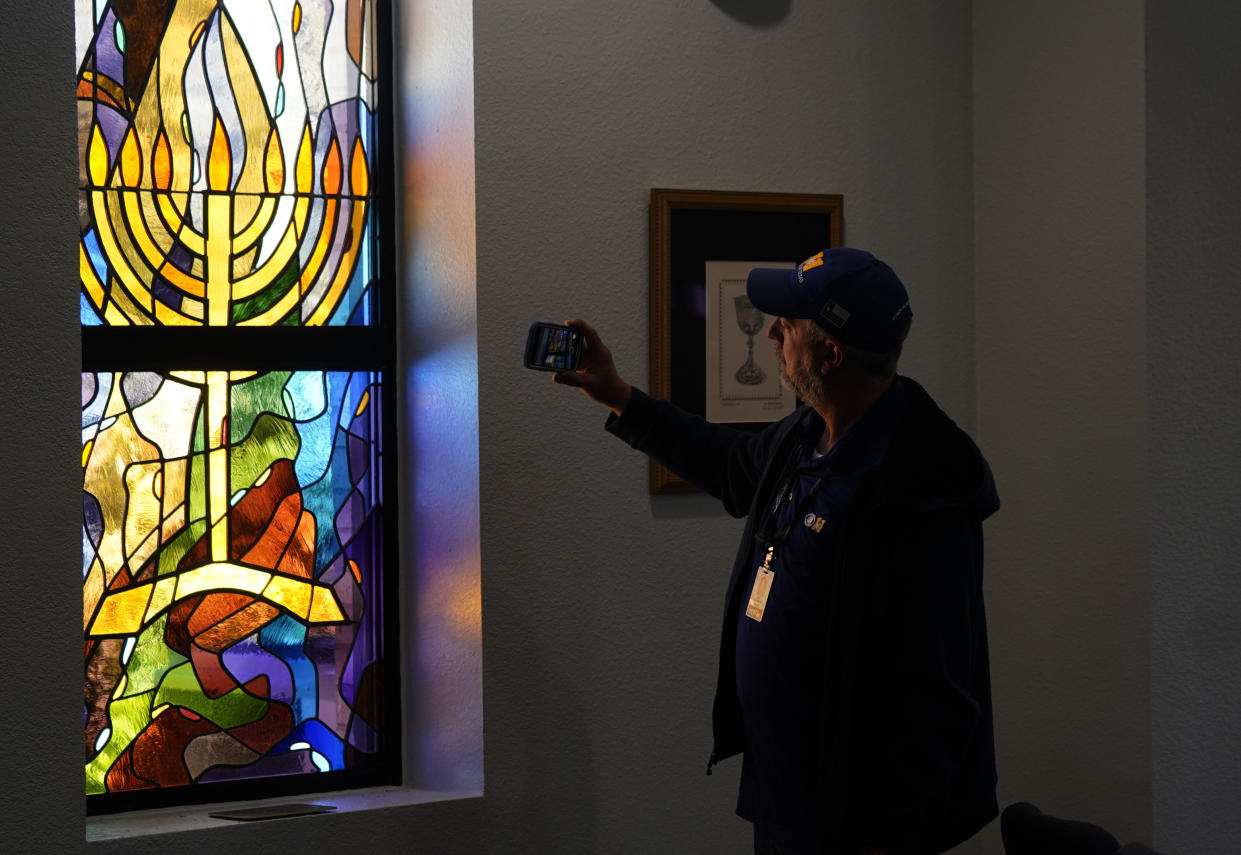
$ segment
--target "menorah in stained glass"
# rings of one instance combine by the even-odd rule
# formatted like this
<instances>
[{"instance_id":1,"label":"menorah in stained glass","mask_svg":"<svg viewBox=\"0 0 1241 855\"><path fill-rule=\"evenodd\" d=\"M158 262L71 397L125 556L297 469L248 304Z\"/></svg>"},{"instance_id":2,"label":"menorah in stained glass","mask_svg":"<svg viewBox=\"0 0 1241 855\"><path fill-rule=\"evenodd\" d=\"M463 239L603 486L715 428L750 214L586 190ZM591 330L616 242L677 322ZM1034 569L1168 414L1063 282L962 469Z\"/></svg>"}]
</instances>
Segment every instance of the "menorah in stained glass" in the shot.
<instances>
[{"instance_id":1,"label":"menorah in stained glass","mask_svg":"<svg viewBox=\"0 0 1241 855\"><path fill-rule=\"evenodd\" d=\"M88 793L352 768L379 749L381 501L379 372L180 369L177 354L155 353L154 363L176 367L152 373L83 373L84 622L87 644L86 717ZM82 324L94 327L333 327L376 323L370 157L374 132L374 0L336 2L181 0L78 0L79 31L92 34L79 48L78 97L82 187L80 257Z\"/></svg>"},{"instance_id":2,"label":"menorah in stained glass","mask_svg":"<svg viewBox=\"0 0 1241 855\"><path fill-rule=\"evenodd\" d=\"M172 7L165 34L146 67L133 68L124 24L109 7L80 76L84 229L79 251L85 323L230 326L317 325L359 322L354 311L369 312L369 241L365 239L371 177L364 137L370 135L370 113L361 95L326 105L320 87L297 89L280 83L269 100L256 69L269 66L279 81L286 76L284 42L278 40L265 66L247 52L224 5L203 0L183 0ZM295 43L313 22L296 2L286 28ZM228 10L267 11L257 19L277 29L270 39L281 38L268 4L233 4ZM126 77L145 72L146 85L136 103L129 100ZM299 68L304 82L314 69Z\"/></svg>"},{"instance_id":3,"label":"menorah in stained glass","mask_svg":"<svg viewBox=\"0 0 1241 855\"><path fill-rule=\"evenodd\" d=\"M241 624L251 630L263 624L258 614L271 618L277 607L309 623L340 623L346 619L332 588L309 580L311 562L297 558L298 550L288 551L296 532L283 531L264 536L279 548L249 549L245 560L238 560L236 540L230 537L230 471L228 425L230 383L254 377L255 371L172 372L169 377L187 385L203 388L202 413L207 441L202 463L206 471L202 505L205 514L207 558L152 580L115 586L119 573L106 580L112 591L92 597L88 587L87 637L129 636L138 634L170 607L190 597L214 591L233 591L254 596L246 599L270 604ZM252 486L261 488L270 474L266 471ZM313 531L300 540L313 543ZM156 508L154 517L162 521L165 515ZM192 484L183 493L193 492Z\"/></svg>"},{"instance_id":4,"label":"menorah in stained glass","mask_svg":"<svg viewBox=\"0 0 1241 855\"><path fill-rule=\"evenodd\" d=\"M84 550L83 587L87 660L85 716L88 794L357 766L380 745L373 691L382 672L376 626L382 558L382 484L379 457L378 377L370 372L180 372L83 375Z\"/></svg>"}]
</instances>

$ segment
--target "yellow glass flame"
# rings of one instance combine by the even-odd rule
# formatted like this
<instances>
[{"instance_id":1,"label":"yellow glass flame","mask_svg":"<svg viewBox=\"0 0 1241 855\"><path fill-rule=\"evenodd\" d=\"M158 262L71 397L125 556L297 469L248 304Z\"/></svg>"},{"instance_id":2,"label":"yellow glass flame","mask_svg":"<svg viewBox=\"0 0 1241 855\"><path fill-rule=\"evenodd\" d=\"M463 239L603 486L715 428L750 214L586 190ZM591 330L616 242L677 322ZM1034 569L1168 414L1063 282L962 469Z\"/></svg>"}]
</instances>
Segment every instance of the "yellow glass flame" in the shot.
<instances>
[{"instance_id":1,"label":"yellow glass flame","mask_svg":"<svg viewBox=\"0 0 1241 855\"><path fill-rule=\"evenodd\" d=\"M309 124L304 126L304 131L300 145L295 168L296 176L297 192L303 194L309 194L313 188L313 156Z\"/></svg>"},{"instance_id":2,"label":"yellow glass flame","mask_svg":"<svg viewBox=\"0 0 1241 855\"><path fill-rule=\"evenodd\" d=\"M280 140L277 128L273 127L269 136L265 162L266 188L269 193L277 193L282 190L284 183L284 161L281 149Z\"/></svg>"},{"instance_id":3,"label":"yellow glass flame","mask_svg":"<svg viewBox=\"0 0 1241 855\"><path fill-rule=\"evenodd\" d=\"M131 126L125 136L122 146L120 159L121 175L124 186L132 188L138 186L141 176L142 160L135 129Z\"/></svg>"},{"instance_id":4,"label":"yellow glass flame","mask_svg":"<svg viewBox=\"0 0 1241 855\"><path fill-rule=\"evenodd\" d=\"M89 179L92 185L98 187L103 187L106 183L108 164L108 154L106 142L104 141L100 127L97 123L93 126L87 154Z\"/></svg>"}]
</instances>

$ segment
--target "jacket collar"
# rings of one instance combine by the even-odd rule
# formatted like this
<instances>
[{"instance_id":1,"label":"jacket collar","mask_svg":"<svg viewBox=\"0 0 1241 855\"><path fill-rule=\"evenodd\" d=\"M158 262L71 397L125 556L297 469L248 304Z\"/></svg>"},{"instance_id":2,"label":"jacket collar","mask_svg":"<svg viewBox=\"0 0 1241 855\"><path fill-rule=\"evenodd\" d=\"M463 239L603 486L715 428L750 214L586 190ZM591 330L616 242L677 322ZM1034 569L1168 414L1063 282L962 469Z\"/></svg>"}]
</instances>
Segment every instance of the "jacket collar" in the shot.
<instances>
[{"instance_id":1,"label":"jacket collar","mask_svg":"<svg viewBox=\"0 0 1241 855\"><path fill-rule=\"evenodd\" d=\"M869 505L911 503L927 509L954 507L968 509L981 520L998 510L999 500L991 470L973 440L944 413L920 384L910 378L901 376L896 379L904 388L906 405L896 424L892 439L883 461L873 474L875 483Z\"/></svg>"}]
</instances>

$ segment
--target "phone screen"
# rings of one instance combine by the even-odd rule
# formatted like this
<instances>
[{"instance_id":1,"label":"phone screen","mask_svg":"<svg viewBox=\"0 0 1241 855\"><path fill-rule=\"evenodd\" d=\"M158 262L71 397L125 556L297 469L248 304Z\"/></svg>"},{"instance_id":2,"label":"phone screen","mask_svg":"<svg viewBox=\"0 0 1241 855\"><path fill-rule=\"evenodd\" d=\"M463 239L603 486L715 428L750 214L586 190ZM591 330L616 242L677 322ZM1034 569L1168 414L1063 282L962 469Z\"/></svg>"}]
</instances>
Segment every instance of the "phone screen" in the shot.
<instances>
[{"instance_id":1,"label":"phone screen","mask_svg":"<svg viewBox=\"0 0 1241 855\"><path fill-rule=\"evenodd\" d=\"M527 343L525 361L527 367L543 370L556 371L576 370L580 358L582 339L581 332L563 326L540 322L531 325Z\"/></svg>"}]
</instances>

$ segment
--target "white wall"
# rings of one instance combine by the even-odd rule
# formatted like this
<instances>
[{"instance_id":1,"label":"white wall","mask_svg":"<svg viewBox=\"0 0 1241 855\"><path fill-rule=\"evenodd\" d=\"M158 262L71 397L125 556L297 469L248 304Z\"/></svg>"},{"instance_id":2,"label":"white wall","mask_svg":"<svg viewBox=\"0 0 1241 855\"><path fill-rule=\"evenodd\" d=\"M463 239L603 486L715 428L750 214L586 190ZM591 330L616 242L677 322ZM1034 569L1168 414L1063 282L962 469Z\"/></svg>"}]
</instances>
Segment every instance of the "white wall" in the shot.
<instances>
[{"instance_id":1,"label":"white wall","mask_svg":"<svg viewBox=\"0 0 1241 855\"><path fill-rule=\"evenodd\" d=\"M988 585L1002 802L1032 801L1050 813L1098 822L1126 841L1150 839L1148 495L1147 476L1143 30L1142 5L1126 0L1082 4L1068 0L1036 4L997 1L975 3L975 206L979 438L992 463L1004 505L989 530Z\"/></svg>"},{"instance_id":2,"label":"white wall","mask_svg":"<svg viewBox=\"0 0 1241 855\"><path fill-rule=\"evenodd\" d=\"M600 329L629 381L647 386L648 310L647 202L650 187L843 193L847 243L873 249L908 280L916 316L907 364L963 423L973 422L973 382L971 253L970 8L967 2L919 4L886 0L776 3L786 13L767 26L748 26L710 3L658 0L544 1L476 0L475 9L479 338L487 784L510 827L514 851L534 851L537 841L564 852L750 852L750 827L734 816L738 760L703 775L710 746L709 720L724 591L741 527L702 496L648 496L646 460L602 431L606 411L519 364L528 322L586 316ZM756 16L774 4L732 3Z\"/></svg>"},{"instance_id":3,"label":"white wall","mask_svg":"<svg viewBox=\"0 0 1241 855\"><path fill-rule=\"evenodd\" d=\"M1148 299L1150 419L1153 736L1155 841L1160 849L1176 853L1231 853L1241 838L1241 683L1241 529L1238 525L1241 505L1241 253L1241 109L1241 57L1237 50L1241 6L1230 3L1147 0L1148 232Z\"/></svg>"},{"instance_id":4,"label":"white wall","mask_svg":"<svg viewBox=\"0 0 1241 855\"><path fill-rule=\"evenodd\" d=\"M486 798L90 844L94 852L155 852L175 843L189 851L316 844L342 851L748 851L748 829L731 817L737 764L705 778L709 707L723 579L738 527L693 496L652 502L645 493L645 463L600 431L601 414L516 367L523 329L532 317L582 313L597 319L636 381L645 375L646 197L652 185L844 193L847 238L888 258L920 294L919 324L929 332L910 344L909 364L966 424L973 420L968 4L960 1L913 13L897 2L836 4L542 3L532 8L488 0L474 4L477 139L477 203L486 756ZM11 477L32 490L5 518L22 569L11 574L8 594L22 609L5 630L37 657L10 655L5 673L24 689L4 694L14 773L33 784L29 801L5 813L5 843L28 853L82 848L76 580L62 568L76 566L78 470L73 461L77 359L73 247L76 185L72 104L57 116L29 111L31 103L56 103L72 80L70 7L10 9L4 61L19 63L6 88L6 187L17 188L5 212L7 301L16 297L22 328L8 341L6 382L22 389L35 422L18 420ZM566 502L552 488L548 473L562 473L573 486ZM767 20L753 27L725 13L724 6ZM549 434L539 416L550 411L560 430ZM441 240L439 251L464 243L459 235Z\"/></svg>"},{"instance_id":5,"label":"white wall","mask_svg":"<svg viewBox=\"0 0 1241 855\"><path fill-rule=\"evenodd\" d=\"M1120 837L1154 837L1171 852L1224 852L1234 839L1236 659L1234 560L1237 421L1235 243L1235 52L1226 49L1237 23L1203 0L1195 28L1169 0L1147 0L1149 137L1143 137L1143 11L1135 3L1029 4L826 0L514 4L474 2L486 797L84 846L81 801L77 588L79 468L63 450L76 442L75 137L72 103L53 115L30 107L60 102L72 79L72 10L64 3L12 7L0 39L5 98L0 167L4 317L5 573L6 772L22 783L0 821L3 848L24 852L152 852L312 846L343 852L748 852L745 826L731 817L736 765L702 776L723 578L739 529L698 497L646 497L644 462L602 432L597 409L517 367L521 335L530 318L587 314L603 329L632 380L646 381L646 191L653 186L843 192L848 242L876 249L909 281L919 317L904 365L979 435L995 466L1006 505L989 531L989 586L1003 799L1027 798L1113 826ZM1155 714L1155 828L1151 832L1151 703ZM994 831L970 850L999 853ZM1146 323L1147 302L1173 325ZM1151 214L1140 183L1147 158ZM572 484L566 502L548 474ZM1148 617L1146 568L1157 602Z\"/></svg>"}]
</instances>

